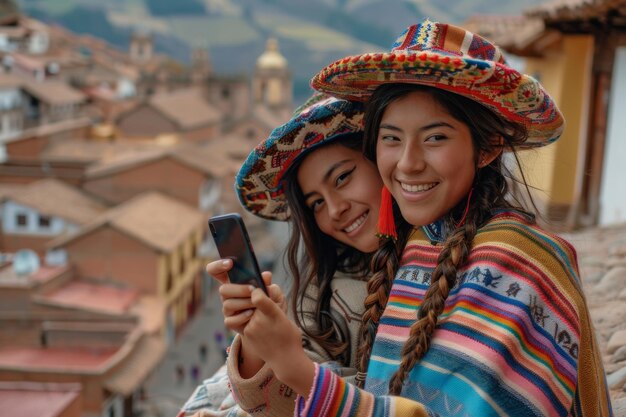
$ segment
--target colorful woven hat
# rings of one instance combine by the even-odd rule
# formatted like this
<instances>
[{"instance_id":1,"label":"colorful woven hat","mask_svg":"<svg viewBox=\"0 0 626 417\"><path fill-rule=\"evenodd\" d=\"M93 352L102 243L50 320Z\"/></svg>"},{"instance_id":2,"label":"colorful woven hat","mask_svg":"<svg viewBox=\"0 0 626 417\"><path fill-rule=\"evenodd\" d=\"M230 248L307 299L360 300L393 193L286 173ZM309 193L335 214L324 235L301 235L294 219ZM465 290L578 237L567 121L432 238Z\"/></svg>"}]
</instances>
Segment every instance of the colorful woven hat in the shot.
<instances>
[{"instance_id":1,"label":"colorful woven hat","mask_svg":"<svg viewBox=\"0 0 626 417\"><path fill-rule=\"evenodd\" d=\"M346 100L366 100L379 85L389 83L402 83L426 85L450 91L477 101L510 120L522 123L527 127L529 136L522 148L538 147L551 143L560 137L564 128L564 119L554 102L537 80L508 66L499 48L489 41L477 35L455 26L426 20L410 27L396 40L390 53L369 53L343 58L323 68L311 81L311 86L315 89Z\"/></svg>"},{"instance_id":2,"label":"colorful woven hat","mask_svg":"<svg viewBox=\"0 0 626 417\"><path fill-rule=\"evenodd\" d=\"M293 118L285 124L273 130L268 138L257 146L249 155L236 176L235 186L237 194L243 206L255 215L272 220L287 220L290 215L284 191L284 176L293 164L321 144L354 134L362 134L364 109L362 103L351 102L317 94L300 107Z\"/></svg>"}]
</instances>

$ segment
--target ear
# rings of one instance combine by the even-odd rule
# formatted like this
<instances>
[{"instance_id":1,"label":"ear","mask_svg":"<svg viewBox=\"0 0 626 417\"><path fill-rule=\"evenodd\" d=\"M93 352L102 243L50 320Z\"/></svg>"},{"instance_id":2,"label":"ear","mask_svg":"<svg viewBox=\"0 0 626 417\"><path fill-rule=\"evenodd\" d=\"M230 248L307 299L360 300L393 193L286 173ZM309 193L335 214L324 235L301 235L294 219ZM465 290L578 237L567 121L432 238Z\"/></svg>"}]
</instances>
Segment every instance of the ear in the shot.
<instances>
[{"instance_id":1,"label":"ear","mask_svg":"<svg viewBox=\"0 0 626 417\"><path fill-rule=\"evenodd\" d=\"M477 167L482 168L490 164L494 160L502 154L503 150L503 139L500 137L497 145L493 146L491 150L485 151L480 152Z\"/></svg>"}]
</instances>

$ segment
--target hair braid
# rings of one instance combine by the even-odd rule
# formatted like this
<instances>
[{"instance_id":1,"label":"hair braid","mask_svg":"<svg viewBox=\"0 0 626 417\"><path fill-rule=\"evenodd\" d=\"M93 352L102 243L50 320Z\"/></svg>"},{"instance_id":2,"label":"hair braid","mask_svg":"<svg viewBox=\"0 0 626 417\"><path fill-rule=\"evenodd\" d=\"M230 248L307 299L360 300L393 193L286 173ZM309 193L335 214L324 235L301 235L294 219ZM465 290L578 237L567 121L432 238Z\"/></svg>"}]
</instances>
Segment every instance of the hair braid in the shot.
<instances>
[{"instance_id":1,"label":"hair braid","mask_svg":"<svg viewBox=\"0 0 626 417\"><path fill-rule=\"evenodd\" d=\"M432 280L418 313L418 320L411 326L409 338L402 349L402 361L399 368L392 377L389 385L391 394L396 395L400 394L406 376L418 360L422 358L429 348L432 335L437 325L439 316L443 311L449 292L456 282L458 266L465 262L469 253L469 247L477 226L471 221L467 221L464 225L456 230L447 240L438 258L438 264L432 276Z\"/></svg>"},{"instance_id":2,"label":"hair braid","mask_svg":"<svg viewBox=\"0 0 626 417\"><path fill-rule=\"evenodd\" d=\"M380 318L386 306L393 280L399 265L401 252L407 241L412 228L399 216L398 212L395 218L400 218L397 242L390 238L385 239L373 256L371 262L371 270L373 274L367 284L368 294L364 301L365 310L362 316L362 324L360 330L360 344L357 350L357 370L363 373L367 371L370 355ZM364 379L357 379L356 384L362 388Z\"/></svg>"}]
</instances>

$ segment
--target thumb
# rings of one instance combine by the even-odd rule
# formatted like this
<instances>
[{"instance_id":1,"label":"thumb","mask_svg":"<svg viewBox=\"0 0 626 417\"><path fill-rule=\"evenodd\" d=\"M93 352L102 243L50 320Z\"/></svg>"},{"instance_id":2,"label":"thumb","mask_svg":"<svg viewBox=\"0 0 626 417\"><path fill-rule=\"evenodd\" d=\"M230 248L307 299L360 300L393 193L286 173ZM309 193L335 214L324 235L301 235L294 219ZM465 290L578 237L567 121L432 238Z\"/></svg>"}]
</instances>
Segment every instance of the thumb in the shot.
<instances>
[{"instance_id":1,"label":"thumb","mask_svg":"<svg viewBox=\"0 0 626 417\"><path fill-rule=\"evenodd\" d=\"M272 300L260 289L257 288L252 291L251 297L251 301L254 307L266 316L271 317L275 316L280 309L276 303Z\"/></svg>"},{"instance_id":2,"label":"thumb","mask_svg":"<svg viewBox=\"0 0 626 417\"><path fill-rule=\"evenodd\" d=\"M269 287L272 283L272 272L269 271L265 271L261 274L266 287Z\"/></svg>"}]
</instances>

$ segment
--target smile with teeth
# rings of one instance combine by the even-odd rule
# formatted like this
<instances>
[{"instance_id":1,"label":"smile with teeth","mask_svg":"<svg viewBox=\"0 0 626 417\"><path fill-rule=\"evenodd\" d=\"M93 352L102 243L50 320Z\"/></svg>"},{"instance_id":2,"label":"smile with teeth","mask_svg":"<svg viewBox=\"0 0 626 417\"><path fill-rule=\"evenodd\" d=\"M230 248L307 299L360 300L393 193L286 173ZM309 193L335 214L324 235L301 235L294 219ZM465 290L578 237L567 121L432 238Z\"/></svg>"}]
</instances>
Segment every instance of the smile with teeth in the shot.
<instances>
[{"instance_id":1,"label":"smile with teeth","mask_svg":"<svg viewBox=\"0 0 626 417\"><path fill-rule=\"evenodd\" d=\"M436 183L423 184L413 185L404 183L400 183L401 187L404 191L415 193L418 192L424 192L429 190L433 188L438 184Z\"/></svg>"},{"instance_id":2,"label":"smile with teeth","mask_svg":"<svg viewBox=\"0 0 626 417\"><path fill-rule=\"evenodd\" d=\"M368 215L368 213L366 212L358 218L350 225L348 227L344 228L344 232L349 233L353 231L359 227L360 225L364 223Z\"/></svg>"}]
</instances>

